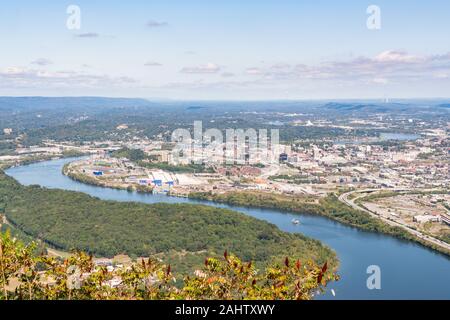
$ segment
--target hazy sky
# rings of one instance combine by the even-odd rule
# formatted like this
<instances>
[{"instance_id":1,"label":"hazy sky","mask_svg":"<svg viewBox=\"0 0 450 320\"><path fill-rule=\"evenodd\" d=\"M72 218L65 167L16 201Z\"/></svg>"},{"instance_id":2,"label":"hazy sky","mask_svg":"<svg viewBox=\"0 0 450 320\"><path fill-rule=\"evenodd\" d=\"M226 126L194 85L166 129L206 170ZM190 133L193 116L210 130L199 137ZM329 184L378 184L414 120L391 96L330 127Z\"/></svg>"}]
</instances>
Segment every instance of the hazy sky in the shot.
<instances>
[{"instance_id":1,"label":"hazy sky","mask_svg":"<svg viewBox=\"0 0 450 320\"><path fill-rule=\"evenodd\" d=\"M366 1L360 0L344 1L226 0L96 1L80 0L66 1L13 0L0 2L0 95L92 95L182 99L293 99L450 97L450 1L380 0ZM377 5L381 10L381 30L369 30L366 23L369 16L366 11L369 5ZM66 12L69 5L77 5L81 10L81 30L71 30L66 26L70 15Z\"/></svg>"}]
</instances>

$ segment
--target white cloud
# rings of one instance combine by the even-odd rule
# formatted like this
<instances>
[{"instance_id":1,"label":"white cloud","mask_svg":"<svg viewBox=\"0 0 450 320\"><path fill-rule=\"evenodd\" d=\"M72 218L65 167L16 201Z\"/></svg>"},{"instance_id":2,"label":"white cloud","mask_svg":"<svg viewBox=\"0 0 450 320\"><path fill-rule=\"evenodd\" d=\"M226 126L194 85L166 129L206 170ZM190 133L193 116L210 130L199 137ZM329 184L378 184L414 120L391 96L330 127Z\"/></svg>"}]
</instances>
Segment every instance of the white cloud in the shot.
<instances>
[{"instance_id":1,"label":"white cloud","mask_svg":"<svg viewBox=\"0 0 450 320\"><path fill-rule=\"evenodd\" d=\"M42 66L47 66L52 64L54 63L50 60L45 58L40 58L36 60L31 62L31 64Z\"/></svg>"},{"instance_id":2,"label":"white cloud","mask_svg":"<svg viewBox=\"0 0 450 320\"><path fill-rule=\"evenodd\" d=\"M208 63L205 65L198 66L192 67L186 67L182 68L180 72L182 73L193 74L214 74L219 72L220 71L220 67L216 64L212 63Z\"/></svg>"},{"instance_id":3,"label":"white cloud","mask_svg":"<svg viewBox=\"0 0 450 320\"><path fill-rule=\"evenodd\" d=\"M263 74L263 71L259 68L251 67L253 68L247 68L245 72L246 74L251 75L259 75Z\"/></svg>"},{"instance_id":4,"label":"white cloud","mask_svg":"<svg viewBox=\"0 0 450 320\"><path fill-rule=\"evenodd\" d=\"M423 58L418 56L410 55L403 51L388 50L383 52L382 52L376 56L373 60L377 62L390 62L407 63L418 62L423 61Z\"/></svg>"},{"instance_id":5,"label":"white cloud","mask_svg":"<svg viewBox=\"0 0 450 320\"><path fill-rule=\"evenodd\" d=\"M97 33L91 32L86 33L76 34L75 37L82 38L98 38L100 35Z\"/></svg>"},{"instance_id":6,"label":"white cloud","mask_svg":"<svg viewBox=\"0 0 450 320\"><path fill-rule=\"evenodd\" d=\"M153 20L149 20L151 21L148 21L146 25L148 26L146 27L152 28L156 28L168 26L168 23L166 22L161 22Z\"/></svg>"},{"instance_id":7,"label":"white cloud","mask_svg":"<svg viewBox=\"0 0 450 320\"><path fill-rule=\"evenodd\" d=\"M11 76L24 74L26 72L26 68L18 67L7 67L7 68L2 71L4 72L0 72L0 76L2 74L6 76Z\"/></svg>"},{"instance_id":8,"label":"white cloud","mask_svg":"<svg viewBox=\"0 0 450 320\"><path fill-rule=\"evenodd\" d=\"M162 64L158 62L152 61L150 61L146 63L143 65L145 66L151 67L162 66Z\"/></svg>"},{"instance_id":9,"label":"white cloud","mask_svg":"<svg viewBox=\"0 0 450 320\"><path fill-rule=\"evenodd\" d=\"M373 83L378 84L388 84L389 82L389 80L385 78L374 78L372 81Z\"/></svg>"},{"instance_id":10,"label":"white cloud","mask_svg":"<svg viewBox=\"0 0 450 320\"><path fill-rule=\"evenodd\" d=\"M183 82L176 81L157 87L165 93L183 92L182 96L191 94L202 97L218 96L225 97L232 92L239 92L239 97L251 97L262 98L285 97L288 91L291 97L337 98L360 97L379 97L385 95L387 91L397 95L414 96L442 96L446 94L442 90L450 78L450 54L435 55L425 56L390 50L368 57L361 56L356 58L328 61L316 65L284 63L246 68L243 72L228 78L225 71L221 73L221 80L214 78L206 78ZM183 71L195 72L193 67ZM201 74L205 72L203 66Z\"/></svg>"},{"instance_id":11,"label":"white cloud","mask_svg":"<svg viewBox=\"0 0 450 320\"><path fill-rule=\"evenodd\" d=\"M286 63L278 63L271 66L271 68L275 70L283 70L283 69L285 70L291 67L291 65Z\"/></svg>"},{"instance_id":12,"label":"white cloud","mask_svg":"<svg viewBox=\"0 0 450 320\"><path fill-rule=\"evenodd\" d=\"M0 71L0 81L3 87L16 88L66 88L70 87L79 88L96 88L130 86L128 85L138 84L136 80L126 76L113 77L106 75L99 75L84 73L73 71L57 71L53 72L26 68L22 67L9 67Z\"/></svg>"},{"instance_id":13,"label":"white cloud","mask_svg":"<svg viewBox=\"0 0 450 320\"><path fill-rule=\"evenodd\" d=\"M121 92L114 89L125 89L122 92L137 92L132 90L152 90L169 94L195 92L200 95L207 94L221 96L227 96L224 92L237 91L244 95L265 96L270 97L272 93L291 92L295 95L312 96L333 95L337 97L355 93L378 95L390 90L398 94L412 95L411 94L445 95L450 79L450 53L434 55L419 55L401 51L387 50L369 57L362 56L349 59L332 60L317 64L298 64L278 62L274 64L254 65L235 73L229 72L227 68L212 62L206 64L183 67L179 73L205 75L204 77L174 78L163 82L160 77L138 81L133 78L100 74L96 74L95 69L80 68L79 71L52 71L39 67L42 63L32 67L14 66L0 70L0 87L8 89L14 89L18 92L31 88L38 92L45 90L56 93L60 89L70 90L74 88L80 92L107 92ZM157 67L161 63L150 60L145 65Z\"/></svg>"},{"instance_id":14,"label":"white cloud","mask_svg":"<svg viewBox=\"0 0 450 320\"><path fill-rule=\"evenodd\" d=\"M222 77L227 78L233 77L236 75L234 74L235 73L225 72L221 74Z\"/></svg>"},{"instance_id":15,"label":"white cloud","mask_svg":"<svg viewBox=\"0 0 450 320\"><path fill-rule=\"evenodd\" d=\"M321 80L337 80L353 82L359 82L357 81L387 84L390 80L397 79L408 81L435 78L439 78L444 79L450 72L450 54L425 56L412 55L402 51L389 50L380 53L371 58L369 57L360 57L345 61L329 61L316 65L310 65L300 64L293 66L286 64L278 64L263 69L259 68L250 68L246 69L246 74L259 75L263 75L266 79L281 80L296 80L300 79Z\"/></svg>"},{"instance_id":16,"label":"white cloud","mask_svg":"<svg viewBox=\"0 0 450 320\"><path fill-rule=\"evenodd\" d=\"M436 72L438 73L434 73L433 76L437 79L449 79L450 77L450 72L444 73L446 72Z\"/></svg>"}]
</instances>

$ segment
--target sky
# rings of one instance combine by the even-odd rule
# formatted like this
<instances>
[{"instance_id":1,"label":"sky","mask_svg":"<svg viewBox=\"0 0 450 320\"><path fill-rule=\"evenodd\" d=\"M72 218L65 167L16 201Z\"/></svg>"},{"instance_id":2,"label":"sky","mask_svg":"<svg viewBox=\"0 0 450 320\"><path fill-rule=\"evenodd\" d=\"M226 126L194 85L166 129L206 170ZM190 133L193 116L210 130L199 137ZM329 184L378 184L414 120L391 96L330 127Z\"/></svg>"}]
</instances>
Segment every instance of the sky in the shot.
<instances>
[{"instance_id":1,"label":"sky","mask_svg":"<svg viewBox=\"0 0 450 320\"><path fill-rule=\"evenodd\" d=\"M294 0L200 0L120 1L80 0L64 1L8 0L0 3L0 96L82 96L139 97L152 99L201 100L260 100L426 98L450 98L450 1L446 0L370 0L321 0L310 1ZM379 7L379 15L368 9L372 5ZM80 15L69 9L78 7Z\"/></svg>"}]
</instances>

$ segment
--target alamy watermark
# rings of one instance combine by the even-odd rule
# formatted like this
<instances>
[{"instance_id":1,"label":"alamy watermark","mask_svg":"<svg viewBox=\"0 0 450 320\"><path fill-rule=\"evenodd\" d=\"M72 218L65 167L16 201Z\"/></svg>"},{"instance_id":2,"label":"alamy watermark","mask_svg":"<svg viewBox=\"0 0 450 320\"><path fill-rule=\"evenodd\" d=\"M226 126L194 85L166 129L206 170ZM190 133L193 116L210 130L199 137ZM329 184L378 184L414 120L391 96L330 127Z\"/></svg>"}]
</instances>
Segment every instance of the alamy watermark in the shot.
<instances>
[{"instance_id":1,"label":"alamy watermark","mask_svg":"<svg viewBox=\"0 0 450 320\"><path fill-rule=\"evenodd\" d=\"M371 274L370 275L367 279L366 284L368 289L371 290L381 290L381 269L379 266L375 265L371 265L366 269L367 274Z\"/></svg>"},{"instance_id":2,"label":"alamy watermark","mask_svg":"<svg viewBox=\"0 0 450 320\"><path fill-rule=\"evenodd\" d=\"M279 143L279 129L271 129L270 132L266 129L227 129L223 131L216 128L210 128L203 132L203 125L201 121L195 121L192 135L190 130L182 128L175 130L172 134L172 141L176 144L172 152L172 162L178 164L187 164L191 163L198 164L210 163L219 164L260 164L278 163L282 149Z\"/></svg>"},{"instance_id":3,"label":"alamy watermark","mask_svg":"<svg viewBox=\"0 0 450 320\"><path fill-rule=\"evenodd\" d=\"M66 12L69 16L66 21L66 25L67 29L72 30L80 30L81 28L81 10L79 6L77 5L69 5L66 10Z\"/></svg>"},{"instance_id":4,"label":"alamy watermark","mask_svg":"<svg viewBox=\"0 0 450 320\"><path fill-rule=\"evenodd\" d=\"M369 30L380 30L381 28L381 10L379 6L375 5L370 5L367 9L366 11L369 16L366 21L366 25Z\"/></svg>"}]
</instances>

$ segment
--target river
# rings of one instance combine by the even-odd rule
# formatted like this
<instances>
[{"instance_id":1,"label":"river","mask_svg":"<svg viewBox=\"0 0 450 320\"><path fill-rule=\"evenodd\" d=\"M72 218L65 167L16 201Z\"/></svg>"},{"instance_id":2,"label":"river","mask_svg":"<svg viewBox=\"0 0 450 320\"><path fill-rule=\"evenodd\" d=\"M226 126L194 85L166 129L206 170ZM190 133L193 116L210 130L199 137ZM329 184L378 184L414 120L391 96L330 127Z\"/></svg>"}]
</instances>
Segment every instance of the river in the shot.
<instances>
[{"instance_id":1,"label":"river","mask_svg":"<svg viewBox=\"0 0 450 320\"><path fill-rule=\"evenodd\" d=\"M229 208L274 224L284 231L302 234L321 241L336 251L340 261L339 273L341 277L340 281L329 284L327 293L317 299L450 299L450 258L411 242L402 241L389 236L358 230L319 216L293 214L280 211L231 206L182 198L168 197L164 195L142 194L87 185L72 180L61 173L63 165L75 159L60 159L8 169L6 173L25 185L36 184L41 186L82 192L106 200L129 201L149 203L165 202L170 203L200 203L223 208ZM378 265L381 270L381 290L368 290L366 283L369 276L366 271L370 265ZM301 225L294 225L290 222L293 218L297 218L301 220ZM330 289L335 291L335 297L331 296Z\"/></svg>"}]
</instances>

